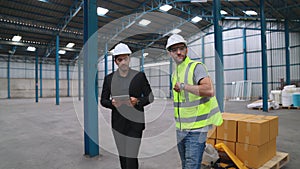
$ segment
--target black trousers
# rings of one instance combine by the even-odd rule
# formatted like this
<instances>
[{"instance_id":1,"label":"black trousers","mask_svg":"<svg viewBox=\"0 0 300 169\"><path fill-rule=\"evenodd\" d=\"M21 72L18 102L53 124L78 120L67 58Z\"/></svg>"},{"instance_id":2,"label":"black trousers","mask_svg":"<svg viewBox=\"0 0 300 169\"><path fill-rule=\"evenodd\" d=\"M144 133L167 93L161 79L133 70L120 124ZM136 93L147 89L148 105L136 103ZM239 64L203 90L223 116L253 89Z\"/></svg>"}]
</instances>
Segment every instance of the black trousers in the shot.
<instances>
[{"instance_id":1,"label":"black trousers","mask_svg":"<svg viewBox=\"0 0 300 169\"><path fill-rule=\"evenodd\" d=\"M123 134L115 130L113 130L113 133L115 141L119 155L120 164L122 169L138 169L139 167L137 155L138 157L138 155L141 142L141 139L143 131L142 130L140 131L131 130Z\"/></svg>"}]
</instances>

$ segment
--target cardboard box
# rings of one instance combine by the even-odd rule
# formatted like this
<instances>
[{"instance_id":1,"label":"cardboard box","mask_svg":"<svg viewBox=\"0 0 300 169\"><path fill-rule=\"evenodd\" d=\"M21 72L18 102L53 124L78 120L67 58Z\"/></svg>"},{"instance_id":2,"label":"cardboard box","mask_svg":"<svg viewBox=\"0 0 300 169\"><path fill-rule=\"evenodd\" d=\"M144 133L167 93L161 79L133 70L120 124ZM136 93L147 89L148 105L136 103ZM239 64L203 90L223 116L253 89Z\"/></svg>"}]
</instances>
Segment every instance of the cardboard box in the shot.
<instances>
[{"instance_id":1,"label":"cardboard box","mask_svg":"<svg viewBox=\"0 0 300 169\"><path fill-rule=\"evenodd\" d=\"M268 158L269 160L273 158L275 156L276 156L277 149L276 148L276 138L271 140L268 142Z\"/></svg>"},{"instance_id":2,"label":"cardboard box","mask_svg":"<svg viewBox=\"0 0 300 169\"><path fill-rule=\"evenodd\" d=\"M279 125L279 121L278 116L266 116L266 118L270 120L270 134L269 132L270 136L270 140L276 139L277 135L278 137L279 129L278 131Z\"/></svg>"},{"instance_id":3,"label":"cardboard box","mask_svg":"<svg viewBox=\"0 0 300 169\"><path fill-rule=\"evenodd\" d=\"M216 142L216 144L220 143L224 143L235 155L236 152L236 145L235 144L237 143L233 142L222 140L217 139Z\"/></svg>"},{"instance_id":4,"label":"cardboard box","mask_svg":"<svg viewBox=\"0 0 300 169\"><path fill-rule=\"evenodd\" d=\"M226 113L222 113L223 120L223 124L222 125L217 127L217 139L229 141L234 142L238 141L237 140L237 127L238 129L237 121L239 121L241 119L248 118L256 115L242 114Z\"/></svg>"},{"instance_id":5,"label":"cardboard box","mask_svg":"<svg viewBox=\"0 0 300 169\"><path fill-rule=\"evenodd\" d=\"M267 143L259 146L246 144L242 143L236 143L236 155L247 167L252 168L258 168L260 167L269 160L268 152L268 148L269 144Z\"/></svg>"},{"instance_id":6,"label":"cardboard box","mask_svg":"<svg viewBox=\"0 0 300 169\"><path fill-rule=\"evenodd\" d=\"M256 146L262 145L268 142L270 139L269 133L270 129L270 125L269 120L260 118L261 117L254 117L256 116L245 119L242 119L238 121L238 138L237 142L247 144L254 145L258 145Z\"/></svg>"},{"instance_id":7,"label":"cardboard box","mask_svg":"<svg viewBox=\"0 0 300 169\"><path fill-rule=\"evenodd\" d=\"M207 136L207 137L212 139L216 139L217 133L217 127L215 126L214 125L212 129L208 131Z\"/></svg>"},{"instance_id":8,"label":"cardboard box","mask_svg":"<svg viewBox=\"0 0 300 169\"><path fill-rule=\"evenodd\" d=\"M264 119L269 120L270 129L269 134L269 139L271 140L275 139L278 135L278 128L279 124L278 120L278 116L271 116L257 115L258 118L260 118Z\"/></svg>"},{"instance_id":9,"label":"cardboard box","mask_svg":"<svg viewBox=\"0 0 300 169\"><path fill-rule=\"evenodd\" d=\"M217 133L217 139L225 140L235 142L237 137L236 138L237 124L237 120L233 119L223 118L223 123L222 125L217 127L218 132Z\"/></svg>"},{"instance_id":10,"label":"cardboard box","mask_svg":"<svg viewBox=\"0 0 300 169\"><path fill-rule=\"evenodd\" d=\"M274 139L264 144L259 146L246 144L240 143L236 143L236 155L247 167L251 168L255 168L255 169L260 167L270 160L275 156L276 156L276 139Z\"/></svg>"}]
</instances>

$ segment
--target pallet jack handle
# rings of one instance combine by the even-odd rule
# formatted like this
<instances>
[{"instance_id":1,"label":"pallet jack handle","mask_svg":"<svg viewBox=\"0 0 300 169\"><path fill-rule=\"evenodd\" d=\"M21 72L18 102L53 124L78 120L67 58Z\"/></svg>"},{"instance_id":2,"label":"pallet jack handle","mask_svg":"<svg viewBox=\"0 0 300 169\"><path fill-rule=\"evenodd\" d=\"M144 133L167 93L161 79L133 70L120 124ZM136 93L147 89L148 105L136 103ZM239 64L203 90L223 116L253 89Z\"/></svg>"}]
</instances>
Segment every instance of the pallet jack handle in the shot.
<instances>
[{"instance_id":1,"label":"pallet jack handle","mask_svg":"<svg viewBox=\"0 0 300 169\"><path fill-rule=\"evenodd\" d=\"M224 151L235 164L239 169L248 169L238 158L224 143L219 143L215 145L216 148L221 151Z\"/></svg>"}]
</instances>

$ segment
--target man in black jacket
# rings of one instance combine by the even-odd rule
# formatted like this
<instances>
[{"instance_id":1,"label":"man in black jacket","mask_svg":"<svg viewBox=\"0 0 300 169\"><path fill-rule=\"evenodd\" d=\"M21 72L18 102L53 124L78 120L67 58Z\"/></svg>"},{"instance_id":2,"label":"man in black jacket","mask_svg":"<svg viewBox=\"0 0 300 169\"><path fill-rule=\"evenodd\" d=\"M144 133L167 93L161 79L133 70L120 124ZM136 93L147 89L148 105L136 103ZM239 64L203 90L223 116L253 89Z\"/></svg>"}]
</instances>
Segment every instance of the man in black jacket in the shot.
<instances>
[{"instance_id":1,"label":"man in black jacket","mask_svg":"<svg viewBox=\"0 0 300 169\"><path fill-rule=\"evenodd\" d=\"M144 73L133 70L129 67L130 60L129 56L132 52L126 44L121 43L116 45L113 52L115 62L118 66L118 69L104 78L101 100L101 105L112 110L112 128L113 134L119 155L120 164L122 169L138 169L138 160L137 158L141 142L142 134L145 127L144 107L152 102L154 97L153 96L151 88L147 79Z\"/></svg>"}]
</instances>

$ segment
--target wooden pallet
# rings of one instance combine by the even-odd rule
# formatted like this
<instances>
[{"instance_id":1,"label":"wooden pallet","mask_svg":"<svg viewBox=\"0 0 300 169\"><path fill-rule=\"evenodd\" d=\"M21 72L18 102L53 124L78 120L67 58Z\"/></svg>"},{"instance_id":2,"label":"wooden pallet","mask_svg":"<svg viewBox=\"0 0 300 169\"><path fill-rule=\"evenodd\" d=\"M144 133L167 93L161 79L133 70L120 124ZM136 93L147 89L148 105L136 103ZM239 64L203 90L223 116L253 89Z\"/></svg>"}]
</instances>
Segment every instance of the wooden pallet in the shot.
<instances>
[{"instance_id":1,"label":"wooden pallet","mask_svg":"<svg viewBox=\"0 0 300 169\"><path fill-rule=\"evenodd\" d=\"M263 108L261 107L254 107L250 109L254 110L263 110ZM271 107L269 108L267 109L269 110L273 110L273 108Z\"/></svg>"},{"instance_id":2,"label":"wooden pallet","mask_svg":"<svg viewBox=\"0 0 300 169\"><path fill-rule=\"evenodd\" d=\"M289 155L288 153L280 152L276 152L276 156L275 156L261 167L258 169L279 169L281 168L289 162Z\"/></svg>"},{"instance_id":3,"label":"wooden pallet","mask_svg":"<svg viewBox=\"0 0 300 169\"><path fill-rule=\"evenodd\" d=\"M288 110L293 109L300 110L300 107L288 106L280 106L280 109L290 109ZM263 110L263 108L261 107L254 107L250 109L254 110ZM271 108L268 108L268 110L274 110L273 107L269 107Z\"/></svg>"},{"instance_id":4,"label":"wooden pallet","mask_svg":"<svg viewBox=\"0 0 300 169\"><path fill-rule=\"evenodd\" d=\"M288 106L280 106L281 109L296 109L300 110L300 107Z\"/></svg>"},{"instance_id":5,"label":"wooden pallet","mask_svg":"<svg viewBox=\"0 0 300 169\"><path fill-rule=\"evenodd\" d=\"M264 165L257 169L280 169L289 162L289 155L288 153L280 152L276 152L276 156L275 156L270 160L264 164ZM204 164L202 161L202 165L208 168L204 168L207 169L211 167L209 164ZM228 164L222 163L219 165L225 168ZM231 169L237 169L234 167L230 167L232 168L228 168Z\"/></svg>"}]
</instances>

